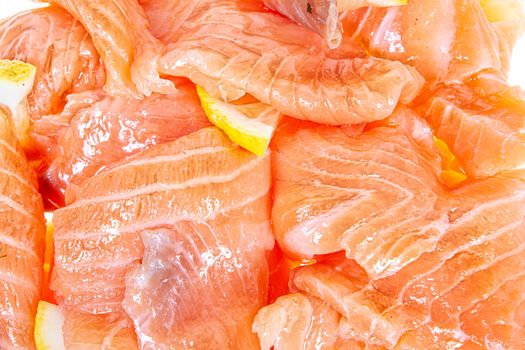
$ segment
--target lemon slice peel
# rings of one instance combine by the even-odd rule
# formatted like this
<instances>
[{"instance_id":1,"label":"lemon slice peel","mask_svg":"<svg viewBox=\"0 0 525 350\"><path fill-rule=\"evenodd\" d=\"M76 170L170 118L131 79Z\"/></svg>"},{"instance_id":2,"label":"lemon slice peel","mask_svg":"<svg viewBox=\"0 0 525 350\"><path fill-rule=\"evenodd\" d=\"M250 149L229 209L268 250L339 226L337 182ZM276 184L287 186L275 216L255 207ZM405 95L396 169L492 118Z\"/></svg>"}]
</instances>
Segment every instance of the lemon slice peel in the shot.
<instances>
[{"instance_id":1,"label":"lemon slice peel","mask_svg":"<svg viewBox=\"0 0 525 350\"><path fill-rule=\"evenodd\" d=\"M259 102L238 105L222 101L209 95L204 88L197 86L197 92L201 102L202 107L209 120L226 134L232 141L238 145L259 156L263 156L266 152L268 148L276 126L280 117L280 113L272 107L263 103Z\"/></svg>"},{"instance_id":2,"label":"lemon slice peel","mask_svg":"<svg viewBox=\"0 0 525 350\"><path fill-rule=\"evenodd\" d=\"M63 335L64 316L59 306L45 301L40 301L38 305L36 318L35 321L35 329L34 334L37 350L65 350Z\"/></svg>"},{"instance_id":3,"label":"lemon slice peel","mask_svg":"<svg viewBox=\"0 0 525 350\"><path fill-rule=\"evenodd\" d=\"M16 60L8 60L4 59L0 61L0 105L8 109L10 113L10 119L14 130L20 142L23 146L29 142L29 135L30 121L27 103L27 97L32 90L36 74L36 67L28 63Z\"/></svg>"}]
</instances>

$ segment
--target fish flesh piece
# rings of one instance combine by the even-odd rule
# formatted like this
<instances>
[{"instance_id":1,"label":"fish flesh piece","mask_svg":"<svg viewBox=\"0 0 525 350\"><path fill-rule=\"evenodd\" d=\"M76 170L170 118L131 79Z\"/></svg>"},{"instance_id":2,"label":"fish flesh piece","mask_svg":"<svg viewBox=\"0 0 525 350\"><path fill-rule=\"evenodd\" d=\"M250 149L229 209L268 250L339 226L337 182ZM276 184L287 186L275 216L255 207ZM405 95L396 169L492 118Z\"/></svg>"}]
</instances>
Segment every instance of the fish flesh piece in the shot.
<instances>
[{"instance_id":1,"label":"fish flesh piece","mask_svg":"<svg viewBox=\"0 0 525 350\"><path fill-rule=\"evenodd\" d=\"M169 229L146 231L141 235L145 250L141 266L136 266L127 274L124 307L134 322L142 349L154 349L165 350L177 348L220 349L227 345L232 349L258 349L256 337L250 331L254 315L266 302L268 273L265 255L267 249L272 247L274 239L270 236L264 237L266 228L256 227L262 223L243 221L236 227L232 227L231 220L226 217L201 224L190 222L182 222ZM258 210L265 209L255 207L242 210ZM231 212L236 216L243 216L242 212Z\"/></svg>"},{"instance_id":2,"label":"fish flesh piece","mask_svg":"<svg viewBox=\"0 0 525 350\"><path fill-rule=\"evenodd\" d=\"M162 344L193 343L201 349L213 334L220 344L231 344L233 348L249 348L258 341L249 331L255 313L267 301L268 275L265 251L273 249L273 239L270 226L269 190L271 173L269 153L260 158L235 145L216 127L202 129L172 142L158 145L123 162L116 164L86 181L76 192L75 196L67 196L70 204L54 213L55 235L55 267L53 271L51 285L60 304L69 309L97 314L105 314L123 311L122 301L135 326L141 347L159 348ZM151 283L160 279L164 285ZM151 315L151 307L159 311Z\"/></svg>"},{"instance_id":3,"label":"fish flesh piece","mask_svg":"<svg viewBox=\"0 0 525 350\"><path fill-rule=\"evenodd\" d=\"M500 348L509 349L520 349L524 347L525 324L524 293L525 277L523 270L525 263L525 172L520 170L473 182L450 192L449 227L439 239L434 250L427 252L394 274L384 278L370 278L367 282L352 273L355 266L342 266L336 259L294 269L291 279L292 289L322 300L340 314L339 337L353 342L384 349L446 349L453 343L455 348L486 349Z\"/></svg>"},{"instance_id":4,"label":"fish flesh piece","mask_svg":"<svg viewBox=\"0 0 525 350\"><path fill-rule=\"evenodd\" d=\"M37 120L46 115L58 113L64 108L66 96L71 93L80 92L99 88L103 85L105 78L105 73L103 65L90 37L81 24L77 21L64 10L56 6L50 6L21 13L0 22L0 59L18 60L29 63L35 66L37 70L33 89L28 98L28 110L32 120Z\"/></svg>"},{"instance_id":5,"label":"fish flesh piece","mask_svg":"<svg viewBox=\"0 0 525 350\"><path fill-rule=\"evenodd\" d=\"M419 110L429 123L437 137L444 141L459 160L462 167L469 176L476 177L482 177L491 176L503 171L511 170L525 166L525 103L523 99L523 92L518 88L509 87L505 81L493 74L484 73L464 85L454 85L438 89Z\"/></svg>"},{"instance_id":6,"label":"fish flesh piece","mask_svg":"<svg viewBox=\"0 0 525 350\"><path fill-rule=\"evenodd\" d=\"M307 28L322 36L329 48L334 49L340 46L343 38L342 31L342 27L339 18L340 13L346 11L371 6L390 6L403 5L403 1L386 0L264 0L264 5L284 15Z\"/></svg>"},{"instance_id":7,"label":"fish flesh piece","mask_svg":"<svg viewBox=\"0 0 525 350\"><path fill-rule=\"evenodd\" d=\"M432 142L432 135L427 124L409 109L398 109L389 121L394 126L384 125L360 132L343 127L289 124L277 131L273 141L273 167L274 201L272 212L272 221L276 238L284 252L297 260L311 259L320 254L327 254L345 250L348 257L356 260L373 278L391 274L426 252L433 250L438 239L446 227L443 222L446 218L443 190L439 177L441 171L440 158Z\"/></svg>"},{"instance_id":8,"label":"fish flesh piece","mask_svg":"<svg viewBox=\"0 0 525 350\"><path fill-rule=\"evenodd\" d=\"M344 33L362 42L374 56L397 60L411 64L430 82L460 83L468 77L485 69L502 70L498 37L477 0L447 0L443 1L425 0L410 0L407 5L398 7L361 9L349 12L343 21Z\"/></svg>"},{"instance_id":9,"label":"fish flesh piece","mask_svg":"<svg viewBox=\"0 0 525 350\"><path fill-rule=\"evenodd\" d=\"M225 0L220 1L202 0L197 2L193 11L181 27L177 42L167 45L168 53L161 58L161 74L186 77L204 88L207 92L228 102L239 98L248 93L264 103L273 106L284 115L325 124L351 124L383 119L389 116L399 102L408 103L414 99L424 83L421 77L414 69L399 62L363 56L364 52L359 48L330 51L320 36L312 35L307 29L288 20L264 10L260 3L253 1Z\"/></svg>"},{"instance_id":10,"label":"fish flesh piece","mask_svg":"<svg viewBox=\"0 0 525 350\"><path fill-rule=\"evenodd\" d=\"M132 324L127 315L119 313L104 315L96 315L68 310L63 310L64 316L63 334L65 350L96 350L101 349L124 350L138 350L137 338Z\"/></svg>"},{"instance_id":11,"label":"fish flesh piece","mask_svg":"<svg viewBox=\"0 0 525 350\"><path fill-rule=\"evenodd\" d=\"M138 0L143 9L149 22L149 29L154 36L165 44L176 42L182 33L180 31L181 26L184 24L193 11L200 0L172 1L174 0Z\"/></svg>"},{"instance_id":12,"label":"fish flesh piece","mask_svg":"<svg viewBox=\"0 0 525 350\"><path fill-rule=\"evenodd\" d=\"M321 300L314 297L309 297L300 293L293 293L282 296L270 305L263 308L258 312L253 324L253 331L257 333L261 342L261 350L287 350L292 349L315 350L333 350L338 337L338 326L341 316Z\"/></svg>"},{"instance_id":13,"label":"fish flesh piece","mask_svg":"<svg viewBox=\"0 0 525 350\"><path fill-rule=\"evenodd\" d=\"M154 92L163 93L170 93L174 91L174 86L171 80L160 78L158 71L158 61L163 52L163 45L148 31L148 22L142 9L137 0L92 0L88 1L78 0L50 0L65 9L81 22L89 33L105 65L107 78L104 90L111 96L115 96L139 98L150 95Z\"/></svg>"},{"instance_id":14,"label":"fish flesh piece","mask_svg":"<svg viewBox=\"0 0 525 350\"><path fill-rule=\"evenodd\" d=\"M264 0L264 5L284 15L314 32L322 36L329 48L333 49L340 46L342 39L342 33L339 19L338 0Z\"/></svg>"},{"instance_id":15,"label":"fish flesh piece","mask_svg":"<svg viewBox=\"0 0 525 350\"><path fill-rule=\"evenodd\" d=\"M35 349L33 334L35 317L41 289L44 239L45 239L45 224L42 200L38 190L36 175L27 162L25 157L11 128L10 122L4 114L0 113L0 226L2 230L0 236L0 349Z\"/></svg>"},{"instance_id":16,"label":"fish flesh piece","mask_svg":"<svg viewBox=\"0 0 525 350\"><path fill-rule=\"evenodd\" d=\"M177 91L164 95L155 93L140 100L109 96L100 90L68 95L65 109L60 114L45 116L35 123L32 131L42 157L49 166L41 176L42 190L50 200L59 206L63 206L65 190L71 184L78 186L106 166L149 148L157 144L169 142L200 129L211 125L200 106L200 102L193 84L184 79L173 79L178 85Z\"/></svg>"},{"instance_id":17,"label":"fish flesh piece","mask_svg":"<svg viewBox=\"0 0 525 350\"><path fill-rule=\"evenodd\" d=\"M346 349L353 350L365 348L363 343L355 339L344 339L340 337L339 326L342 316L334 309L322 300L310 295L306 292L294 292L281 296L274 302L260 309L253 323L253 331L257 333L260 340L262 350L269 350L273 346L274 350L285 349ZM356 284L361 288L367 283L367 275L355 261L346 258L343 254L337 253L319 257L314 266L317 273L329 276L341 276L349 281L346 285ZM370 350L374 348L368 344ZM291 289L295 289L293 283Z\"/></svg>"}]
</instances>

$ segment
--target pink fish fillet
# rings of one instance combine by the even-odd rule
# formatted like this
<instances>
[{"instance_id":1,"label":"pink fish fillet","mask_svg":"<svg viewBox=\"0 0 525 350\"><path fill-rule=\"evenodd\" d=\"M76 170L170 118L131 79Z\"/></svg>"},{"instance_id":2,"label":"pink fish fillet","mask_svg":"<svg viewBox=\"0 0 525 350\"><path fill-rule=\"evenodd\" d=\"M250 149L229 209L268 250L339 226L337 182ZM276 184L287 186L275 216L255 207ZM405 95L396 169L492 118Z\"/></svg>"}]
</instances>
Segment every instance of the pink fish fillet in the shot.
<instances>
[{"instance_id":1,"label":"pink fish fillet","mask_svg":"<svg viewBox=\"0 0 525 350\"><path fill-rule=\"evenodd\" d=\"M494 30L498 36L499 45L500 49L500 56L502 64L502 72L505 74L504 77L509 73L513 50L515 46L518 41L522 36L525 31L525 17L520 19L510 21L496 22L492 23Z\"/></svg>"},{"instance_id":2,"label":"pink fish fillet","mask_svg":"<svg viewBox=\"0 0 525 350\"><path fill-rule=\"evenodd\" d=\"M45 224L42 200L37 187L36 175L28 164L15 136L11 131L9 121L0 112L0 276L0 349L35 349L35 345L33 335L36 310L40 295L42 276L43 253L45 234Z\"/></svg>"},{"instance_id":3,"label":"pink fish fillet","mask_svg":"<svg viewBox=\"0 0 525 350\"><path fill-rule=\"evenodd\" d=\"M275 14L269 13L257 1L226 0L222 1L200 0L181 28L178 41L168 46L168 52L161 60L161 72L168 75L183 76L202 86L213 95L228 100L234 100L248 93L265 103L272 105L285 115L326 124L350 124L378 120L388 117L399 102L408 103L417 95L423 83L422 78L414 69L399 62L363 56L363 51L359 49L331 52L319 36L313 35L305 28Z\"/></svg>"},{"instance_id":4,"label":"pink fish fillet","mask_svg":"<svg viewBox=\"0 0 525 350\"><path fill-rule=\"evenodd\" d=\"M395 6L394 1L355 0L264 0L265 6L278 12L322 36L328 46L332 49L339 47L343 39L343 35L342 26L340 20L340 12L344 17L344 12L370 6L377 6L382 7L391 6Z\"/></svg>"},{"instance_id":5,"label":"pink fish fillet","mask_svg":"<svg viewBox=\"0 0 525 350\"><path fill-rule=\"evenodd\" d=\"M141 100L110 97L100 90L68 95L66 107L60 114L46 116L36 122L33 131L43 157L50 166L42 176L43 190L47 197L62 206L66 188L71 184L78 185L96 173L102 168L160 143L166 143L200 129L211 125L201 107L194 85L182 78L176 82L179 86L176 92L164 95L155 93Z\"/></svg>"},{"instance_id":6,"label":"pink fish fillet","mask_svg":"<svg viewBox=\"0 0 525 350\"><path fill-rule=\"evenodd\" d=\"M291 278L291 288L324 301L342 316L338 329L339 336L351 343L367 345L366 349L447 349L452 343L456 348L475 349L520 349L524 347L525 323L525 273L525 173L520 170L469 184L450 193L447 231L439 236L434 249L425 253L392 275L385 278L371 278L367 281L356 277L354 264L345 265L335 259L295 269ZM261 310L256 319L260 319L262 310L270 312L270 306ZM398 245L405 245L400 238ZM268 341L262 337L261 342Z\"/></svg>"},{"instance_id":7,"label":"pink fish fillet","mask_svg":"<svg viewBox=\"0 0 525 350\"><path fill-rule=\"evenodd\" d=\"M63 310L65 318L63 328L64 347L68 350L108 349L115 350L138 350L137 338L132 324L127 315L120 313L115 313L104 315L96 315L68 310Z\"/></svg>"},{"instance_id":8,"label":"pink fish fillet","mask_svg":"<svg viewBox=\"0 0 525 350\"><path fill-rule=\"evenodd\" d=\"M164 43L166 44L176 42L182 34L180 30L181 27L192 13L196 6L200 0L172 1L174 0L138 0L144 10L150 24L149 28L153 35Z\"/></svg>"},{"instance_id":9,"label":"pink fish fillet","mask_svg":"<svg viewBox=\"0 0 525 350\"><path fill-rule=\"evenodd\" d=\"M337 312L322 301L314 297L309 297L299 293L294 293L280 297L272 304L261 309L254 320L253 331L257 333L261 341L261 350L268 350L272 349L277 350L297 349L310 350L333 350L338 337L338 324L341 316Z\"/></svg>"},{"instance_id":10,"label":"pink fish fillet","mask_svg":"<svg viewBox=\"0 0 525 350\"><path fill-rule=\"evenodd\" d=\"M432 134L424 121L407 108L395 111L391 122L396 122L397 127L381 126L360 133L342 128L322 126L288 125L277 131L273 146L274 202L272 213L275 234L281 248L290 255L299 260L312 258L316 255L332 253L345 250L348 257L356 259L373 278L391 274L426 252L433 250L437 241L446 228L446 213L444 209L443 189L439 182L440 159L432 144Z\"/></svg>"},{"instance_id":11,"label":"pink fish fillet","mask_svg":"<svg viewBox=\"0 0 525 350\"><path fill-rule=\"evenodd\" d=\"M206 348L207 344L230 344L232 349L256 349L257 338L249 332L256 311L267 301L268 273L265 252L274 246L270 226L269 190L271 173L269 155L257 157L232 143L217 128L206 128L172 142L156 146L87 180L77 191L75 201L55 212L55 264L51 285L62 305L81 311L100 314L123 311L122 304L134 323L141 347L158 349L171 348L193 343L198 348Z\"/></svg>"},{"instance_id":12,"label":"pink fish fillet","mask_svg":"<svg viewBox=\"0 0 525 350\"><path fill-rule=\"evenodd\" d=\"M264 0L264 5L284 15L298 23L322 36L330 49L337 48L341 44L342 36L341 26L339 20L339 13L337 4L337 0Z\"/></svg>"},{"instance_id":13,"label":"pink fish fillet","mask_svg":"<svg viewBox=\"0 0 525 350\"><path fill-rule=\"evenodd\" d=\"M103 65L90 37L80 23L62 9L56 6L51 7L24 12L2 21L0 25L0 58L20 60L32 64L37 68L36 77L33 89L28 99L29 112L32 119L36 120L47 114L59 113L64 106L66 94L99 88L103 85L105 74Z\"/></svg>"},{"instance_id":14,"label":"pink fish fillet","mask_svg":"<svg viewBox=\"0 0 525 350\"><path fill-rule=\"evenodd\" d=\"M93 42L104 62L107 74L105 90L109 95L140 98L144 95L149 96L152 92L169 93L174 91L174 87L171 81L159 77L158 68L158 61L163 52L163 47L148 30L148 22L137 0L49 0L64 8L81 22L92 37Z\"/></svg>"},{"instance_id":15,"label":"pink fish fillet","mask_svg":"<svg viewBox=\"0 0 525 350\"><path fill-rule=\"evenodd\" d=\"M466 173L473 177L484 177L525 166L525 101L522 96L523 92L518 88L509 87L505 81L493 74L481 74L467 84L449 86L438 89L428 101L419 108L422 115L426 117L436 136L447 143L451 150L459 160Z\"/></svg>"},{"instance_id":16,"label":"pink fish fillet","mask_svg":"<svg viewBox=\"0 0 525 350\"><path fill-rule=\"evenodd\" d=\"M428 81L435 82L459 83L477 72L487 69L501 70L501 66L498 36L485 16L478 0L446 0L442 1L428 0L410 0L406 6L386 8L370 8L362 10L350 11L343 23L345 34L363 42L373 55L385 58L399 60L413 65Z\"/></svg>"}]
</instances>

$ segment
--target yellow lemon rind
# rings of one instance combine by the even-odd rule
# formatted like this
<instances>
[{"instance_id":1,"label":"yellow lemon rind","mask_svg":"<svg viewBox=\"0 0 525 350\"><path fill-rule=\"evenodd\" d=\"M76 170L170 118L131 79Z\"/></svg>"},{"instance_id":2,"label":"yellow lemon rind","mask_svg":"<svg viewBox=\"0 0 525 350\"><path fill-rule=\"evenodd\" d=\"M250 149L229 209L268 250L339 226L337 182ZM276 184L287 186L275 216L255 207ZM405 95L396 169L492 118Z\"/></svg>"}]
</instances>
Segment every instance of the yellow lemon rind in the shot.
<instances>
[{"instance_id":1,"label":"yellow lemon rind","mask_svg":"<svg viewBox=\"0 0 525 350\"><path fill-rule=\"evenodd\" d=\"M242 113L233 105L218 100L212 97L201 87L197 86L198 95L201 101L202 108L210 121L220 129L235 143L253 153L259 156L263 156L266 152L273 134L273 127L246 116Z\"/></svg>"},{"instance_id":2,"label":"yellow lemon rind","mask_svg":"<svg viewBox=\"0 0 525 350\"><path fill-rule=\"evenodd\" d=\"M36 318L35 319L35 329L34 334L37 350L65 350L62 327L64 323L64 317L60 308L56 305L41 300L38 305Z\"/></svg>"}]
</instances>

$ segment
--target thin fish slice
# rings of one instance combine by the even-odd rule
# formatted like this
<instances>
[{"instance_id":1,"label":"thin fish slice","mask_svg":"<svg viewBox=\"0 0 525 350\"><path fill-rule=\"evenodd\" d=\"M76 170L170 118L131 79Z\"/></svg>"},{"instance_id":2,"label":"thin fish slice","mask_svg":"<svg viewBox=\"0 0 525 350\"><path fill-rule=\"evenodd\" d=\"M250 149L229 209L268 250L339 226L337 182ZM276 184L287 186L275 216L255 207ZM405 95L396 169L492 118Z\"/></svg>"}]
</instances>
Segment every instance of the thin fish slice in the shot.
<instances>
[{"instance_id":1,"label":"thin fish slice","mask_svg":"<svg viewBox=\"0 0 525 350\"><path fill-rule=\"evenodd\" d=\"M89 33L105 65L107 76L105 91L112 96L131 97L138 98L151 95L152 92L169 93L174 91L174 87L171 81L159 77L158 68L158 60L162 53L163 47L148 30L148 23L144 13L137 0L92 0L88 1L76 0L51 0L64 8L81 22Z\"/></svg>"},{"instance_id":2,"label":"thin fish slice","mask_svg":"<svg viewBox=\"0 0 525 350\"><path fill-rule=\"evenodd\" d=\"M171 0L138 0L144 10L149 21L149 29L154 36L166 44L176 42L181 34L180 29L181 27L191 14L200 0L173 1Z\"/></svg>"},{"instance_id":3,"label":"thin fish slice","mask_svg":"<svg viewBox=\"0 0 525 350\"><path fill-rule=\"evenodd\" d=\"M5 115L0 112L0 276L0 348L9 349L34 349L35 345L33 336L34 322L37 305L40 298L40 290L42 274L42 265L45 234L45 225L42 200L37 188L36 175L28 164L8 121Z\"/></svg>"},{"instance_id":4,"label":"thin fish slice","mask_svg":"<svg viewBox=\"0 0 525 350\"><path fill-rule=\"evenodd\" d=\"M339 13L345 11L370 6L377 6L381 7L392 6L406 5L407 0L264 0L264 5L284 15L298 23L321 35L331 49L339 47L342 40L342 36L341 25L339 19Z\"/></svg>"},{"instance_id":5,"label":"thin fish slice","mask_svg":"<svg viewBox=\"0 0 525 350\"><path fill-rule=\"evenodd\" d=\"M472 177L488 177L504 171L525 167L525 102L522 97L523 93L520 89L510 87L500 78L492 74L481 74L467 84L444 87L436 91L433 95L420 109L422 115L426 118L437 137L446 142L468 175Z\"/></svg>"},{"instance_id":6,"label":"thin fish slice","mask_svg":"<svg viewBox=\"0 0 525 350\"><path fill-rule=\"evenodd\" d=\"M219 2L208 0L198 1L193 11L181 28L178 41L168 46L168 52L161 60L161 72L168 75L184 76L201 86L214 97L219 97L228 102L237 99L247 93L266 104L271 105L283 114L297 118L327 124L350 124L384 119L390 115L398 102L407 103L414 99L423 84L422 78L414 69L399 62L366 57L361 49L355 48L341 52L331 52L320 37L313 35L305 28L277 15L265 11L257 1L226 0Z\"/></svg>"},{"instance_id":7,"label":"thin fish slice","mask_svg":"<svg viewBox=\"0 0 525 350\"><path fill-rule=\"evenodd\" d=\"M361 40L373 55L385 58L399 60L414 66L429 82L459 83L476 73L486 69L501 71L502 67L500 56L498 37L477 0L447 0L443 1L425 0L410 0L406 6L387 8L369 8L349 12L343 22L345 35L351 36L357 40Z\"/></svg>"},{"instance_id":8,"label":"thin fish slice","mask_svg":"<svg viewBox=\"0 0 525 350\"><path fill-rule=\"evenodd\" d=\"M132 323L126 314L118 313L103 315L96 315L68 310L63 310L64 316L63 336L65 349L70 350L106 349L117 350L139 350L137 339Z\"/></svg>"},{"instance_id":9,"label":"thin fish slice","mask_svg":"<svg viewBox=\"0 0 525 350\"><path fill-rule=\"evenodd\" d=\"M73 92L79 92L101 87L105 78L105 72L99 56L88 34L80 23L71 16L64 10L55 6L24 12L4 20L0 24L0 59L18 60L29 63L36 67L36 75L33 89L28 98L28 109L32 120L37 120L44 115L58 113L64 107L66 95Z\"/></svg>"},{"instance_id":10,"label":"thin fish slice","mask_svg":"<svg viewBox=\"0 0 525 350\"><path fill-rule=\"evenodd\" d=\"M459 348L488 349L498 347L513 349L523 348L525 329L523 303L525 299L524 287L525 247L525 172L516 171L474 182L452 192L448 217L450 226L437 242L435 249L424 254L394 274L385 278L372 278L368 281L355 278L340 261L334 260L296 269L293 274L291 286L296 290L321 299L343 316L339 326L339 335L350 342L363 343L367 348L396 349L412 349L422 347L433 349L444 349L452 344Z\"/></svg>"},{"instance_id":11,"label":"thin fish slice","mask_svg":"<svg viewBox=\"0 0 525 350\"><path fill-rule=\"evenodd\" d=\"M272 219L277 240L284 251L298 260L311 259L316 255L332 253L345 250L348 257L356 260L371 277L378 277L392 274L425 252L433 250L438 239L446 228L446 214L443 210L443 189L438 179L441 169L439 155L434 147L430 130L423 120L409 110L405 109L394 112L393 120L397 120L397 127L381 126L360 132L347 128L299 125L290 124L277 131L273 144L274 204L272 210Z\"/></svg>"},{"instance_id":12,"label":"thin fish slice","mask_svg":"<svg viewBox=\"0 0 525 350\"><path fill-rule=\"evenodd\" d=\"M176 92L165 95L155 93L141 100L111 97L100 90L68 95L67 103L61 114L45 116L34 124L33 133L42 158L49 167L41 174L42 190L51 202L63 207L65 190L70 184L78 186L98 172L102 168L160 143L166 143L210 125L201 107L194 85L184 79L179 79L176 83L180 86Z\"/></svg>"},{"instance_id":13,"label":"thin fish slice","mask_svg":"<svg viewBox=\"0 0 525 350\"><path fill-rule=\"evenodd\" d=\"M338 324L341 316L322 301L314 297L309 297L299 293L293 293L278 298L274 303L259 310L253 324L253 331L258 334L262 350L284 350L293 349L316 350L333 350L338 337Z\"/></svg>"},{"instance_id":14,"label":"thin fish slice","mask_svg":"<svg viewBox=\"0 0 525 350\"><path fill-rule=\"evenodd\" d=\"M201 224L181 222L171 228L146 231L141 235L145 248L142 264L130 270L126 277L126 290L124 308L133 320L142 348L165 350L192 347L200 349L211 348L219 349L227 344L232 349L257 349L257 338L250 334L251 324L257 310L264 305L266 297L267 271L265 252L271 245L262 228L257 230L257 225L247 218L241 224L252 232L229 223L243 215L240 211L230 212L230 218L223 217ZM156 314L151 314L153 308Z\"/></svg>"},{"instance_id":15,"label":"thin fish slice","mask_svg":"<svg viewBox=\"0 0 525 350\"><path fill-rule=\"evenodd\" d=\"M172 347L180 341L195 342L200 348L209 340L211 328L221 344L232 344L233 348L245 349L257 344L256 338L245 331L250 329L253 316L267 299L268 275L265 251L273 248L273 237L270 230L269 214L270 156L258 157L231 143L223 133L215 128L206 128L172 142L156 146L91 178L71 196L67 196L71 204L55 212L55 265L51 284L61 305L80 311L104 314L122 311L122 300L137 329L141 346L167 344ZM158 313L151 317L151 308L159 309ZM163 283L140 283L149 280L154 282L160 279ZM232 310L229 319L223 316ZM160 243L164 249L155 249Z\"/></svg>"},{"instance_id":16,"label":"thin fish slice","mask_svg":"<svg viewBox=\"0 0 525 350\"><path fill-rule=\"evenodd\" d=\"M137 338L132 324L127 315L121 313L117 313L105 315L97 315L72 311L64 309L59 306L44 301L40 301L36 318L35 335L37 350L89 350L93 349L138 350Z\"/></svg>"}]
</instances>

